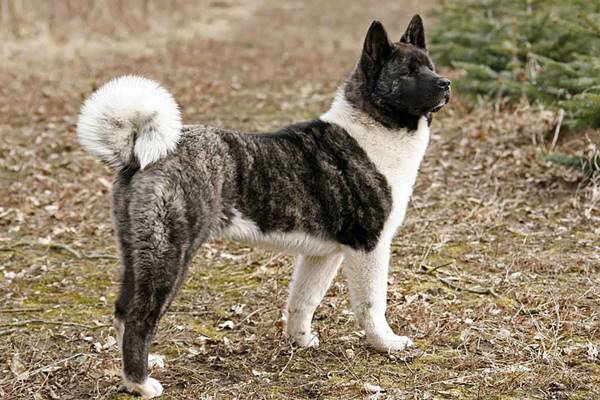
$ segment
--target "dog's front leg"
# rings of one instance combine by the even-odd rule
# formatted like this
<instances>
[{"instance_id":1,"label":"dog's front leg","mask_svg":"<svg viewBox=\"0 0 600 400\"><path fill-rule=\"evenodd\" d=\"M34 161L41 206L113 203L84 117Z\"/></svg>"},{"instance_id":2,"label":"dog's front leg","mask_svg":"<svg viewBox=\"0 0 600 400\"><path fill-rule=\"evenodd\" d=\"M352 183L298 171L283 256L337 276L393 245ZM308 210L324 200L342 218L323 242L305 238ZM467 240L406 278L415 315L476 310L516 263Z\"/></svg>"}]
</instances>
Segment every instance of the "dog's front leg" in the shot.
<instances>
[{"instance_id":1,"label":"dog's front leg","mask_svg":"<svg viewBox=\"0 0 600 400\"><path fill-rule=\"evenodd\" d=\"M390 242L382 242L371 252L351 251L347 256L347 262L343 268L343 272L347 280L353 310L361 327L365 330L367 342L378 350L387 352L403 350L414 344L410 338L394 334L386 319L387 285L388 268L390 256Z\"/></svg>"},{"instance_id":2,"label":"dog's front leg","mask_svg":"<svg viewBox=\"0 0 600 400\"><path fill-rule=\"evenodd\" d=\"M328 256L313 257L309 256L298 256L290 285L289 295L286 307L286 325L285 332L292 341L303 347L317 347L319 343L318 336L312 331L311 323L314 312L322 300L334 277L343 258L343 254L333 254Z\"/></svg>"}]
</instances>

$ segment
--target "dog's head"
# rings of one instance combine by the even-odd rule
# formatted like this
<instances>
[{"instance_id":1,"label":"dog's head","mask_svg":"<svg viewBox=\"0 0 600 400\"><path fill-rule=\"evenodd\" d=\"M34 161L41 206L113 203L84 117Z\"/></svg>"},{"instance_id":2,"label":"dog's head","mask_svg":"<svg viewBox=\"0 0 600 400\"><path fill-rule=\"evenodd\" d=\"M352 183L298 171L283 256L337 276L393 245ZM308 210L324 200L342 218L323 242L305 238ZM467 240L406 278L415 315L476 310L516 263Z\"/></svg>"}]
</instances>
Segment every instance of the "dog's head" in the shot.
<instances>
[{"instance_id":1,"label":"dog's head","mask_svg":"<svg viewBox=\"0 0 600 400\"><path fill-rule=\"evenodd\" d=\"M410 22L407 29L398 42L391 42L382 24L376 20L371 24L365 39L362 53L356 69L346 85L346 96L357 106L385 125L390 126L415 128L419 118L438 111L450 100L450 81L436 73L434 64L426 49L424 29L420 15L415 15Z\"/></svg>"}]
</instances>

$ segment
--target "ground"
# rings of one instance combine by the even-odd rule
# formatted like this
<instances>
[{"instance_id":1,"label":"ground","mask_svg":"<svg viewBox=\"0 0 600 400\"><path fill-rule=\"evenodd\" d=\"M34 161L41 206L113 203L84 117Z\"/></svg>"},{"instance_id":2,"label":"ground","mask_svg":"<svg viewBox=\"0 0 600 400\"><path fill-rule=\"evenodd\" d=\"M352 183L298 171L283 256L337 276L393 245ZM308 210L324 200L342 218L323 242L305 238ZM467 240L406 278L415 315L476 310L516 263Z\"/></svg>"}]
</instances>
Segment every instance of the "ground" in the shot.
<instances>
[{"instance_id":1,"label":"ground","mask_svg":"<svg viewBox=\"0 0 600 400\"><path fill-rule=\"evenodd\" d=\"M403 354L382 355L367 347L350 311L344 280L338 279L316 313L315 326L321 336L320 348L304 350L290 345L282 335L281 315L293 258L225 242L207 243L196 256L187 282L161 326L151 351L164 357L164 366L156 365L151 374L164 384L166 399L386 398L390 399L513 398L591 399L600 397L600 191L596 185L580 185L577 174L545 164L538 155L553 139L547 135L554 113L526 104L509 108L501 104L469 105L458 96L433 119L431 144L423 164L405 222L394 243L389 288L388 318L395 332L413 337L419 350ZM110 169L83 152L75 140L75 123L81 100L111 76L136 72L164 82L182 107L184 120L253 131L271 130L294 121L312 118L327 109L338 84L352 69L371 19L382 19L392 37L399 38L412 13L423 12L427 27L432 1L354 2L332 1L208 1L128 2L129 10L111 0L76 18L81 3L59 2L46 26L36 16L48 10L17 7L22 17L4 25L0 55L0 310L0 397L8 399L129 399L119 388L119 360L110 319L120 274L110 217ZM443 71L454 78L459 72Z\"/></svg>"}]
</instances>

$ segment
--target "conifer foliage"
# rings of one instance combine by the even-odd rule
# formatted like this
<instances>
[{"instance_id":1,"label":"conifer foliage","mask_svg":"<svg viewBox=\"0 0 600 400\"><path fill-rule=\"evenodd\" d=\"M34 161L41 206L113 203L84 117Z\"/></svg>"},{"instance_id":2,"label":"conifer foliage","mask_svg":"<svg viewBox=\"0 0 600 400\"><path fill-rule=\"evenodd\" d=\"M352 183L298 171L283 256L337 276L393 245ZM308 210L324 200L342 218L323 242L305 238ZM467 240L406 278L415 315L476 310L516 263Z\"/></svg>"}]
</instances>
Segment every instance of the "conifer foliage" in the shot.
<instances>
[{"instance_id":1,"label":"conifer foliage","mask_svg":"<svg viewBox=\"0 0 600 400\"><path fill-rule=\"evenodd\" d=\"M590 128L600 129L600 0L446 0L438 9L436 27L433 33L431 50L439 64L466 70L466 76L457 82L460 93L469 97L485 96L496 97L501 96L517 101L524 97L530 101L565 110L564 127L575 130ZM590 155L589 162L582 163L580 158L574 156L571 164L567 163L568 155L559 155L560 163L575 166L585 165L586 172L597 167L597 153Z\"/></svg>"}]
</instances>

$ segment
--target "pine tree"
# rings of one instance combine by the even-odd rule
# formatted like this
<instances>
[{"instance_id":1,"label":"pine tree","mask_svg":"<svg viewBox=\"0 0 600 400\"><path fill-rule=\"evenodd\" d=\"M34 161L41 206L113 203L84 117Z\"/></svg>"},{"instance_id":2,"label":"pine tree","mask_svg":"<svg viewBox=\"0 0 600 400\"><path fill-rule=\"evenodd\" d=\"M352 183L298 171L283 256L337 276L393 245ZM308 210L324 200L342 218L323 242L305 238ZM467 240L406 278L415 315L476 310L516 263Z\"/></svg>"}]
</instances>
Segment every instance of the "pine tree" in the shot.
<instances>
[{"instance_id":1,"label":"pine tree","mask_svg":"<svg viewBox=\"0 0 600 400\"><path fill-rule=\"evenodd\" d=\"M458 82L458 87L462 94L469 96L503 96L517 102L525 96L529 101L564 109L566 113L564 126L570 129L600 128L600 0L453 0L443 2L437 13L437 29L433 33L431 50L440 64L466 70L466 77ZM555 162L584 170L600 172L599 153L587 156L583 163L580 156L559 154L547 158ZM570 163L566 161L568 157L573 157Z\"/></svg>"},{"instance_id":2,"label":"pine tree","mask_svg":"<svg viewBox=\"0 0 600 400\"><path fill-rule=\"evenodd\" d=\"M570 168L577 169L583 171L586 179L592 178L600 169L600 153L596 152L586 157L587 156L566 155L559 152L544 156L545 160Z\"/></svg>"}]
</instances>

